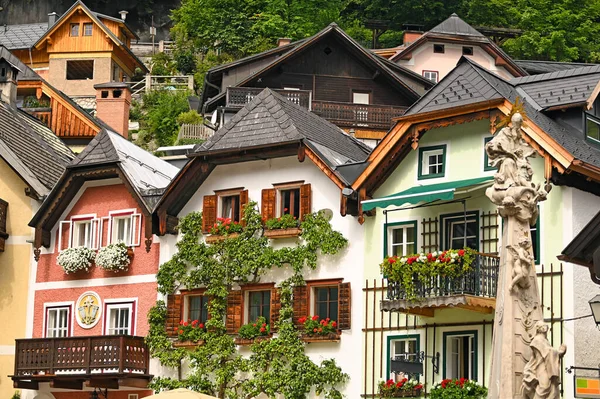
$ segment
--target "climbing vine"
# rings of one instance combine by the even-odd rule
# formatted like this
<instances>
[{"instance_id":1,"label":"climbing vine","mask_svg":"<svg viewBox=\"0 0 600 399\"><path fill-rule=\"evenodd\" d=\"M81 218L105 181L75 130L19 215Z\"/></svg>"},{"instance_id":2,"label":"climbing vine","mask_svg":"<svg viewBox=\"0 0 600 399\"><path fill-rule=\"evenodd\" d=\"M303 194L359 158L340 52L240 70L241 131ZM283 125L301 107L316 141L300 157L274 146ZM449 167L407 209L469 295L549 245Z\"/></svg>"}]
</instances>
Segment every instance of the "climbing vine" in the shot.
<instances>
[{"instance_id":1,"label":"climbing vine","mask_svg":"<svg viewBox=\"0 0 600 399\"><path fill-rule=\"evenodd\" d=\"M341 233L334 231L325 215L319 212L306 215L301 224L301 239L293 246L274 249L264 235L263 223L255 201L244 206L241 232L208 245L202 240L202 216L200 212L193 212L180 220L179 228L181 238L177 245L178 252L167 262L162 265L157 275L159 293L167 295L182 289L206 288L205 295L211 298L208 304L209 319L205 323L204 343L191 351L175 347L166 332L167 308L163 301L158 301L149 313L150 330L146 340L152 355L165 366L179 369L179 378L154 378L151 388L158 390L185 387L222 398L235 399L253 398L264 392L270 399L278 395L291 399L305 398L312 390L328 399L342 398L339 388L349 379L333 359L315 363L304 352L304 343L292 321L293 311L293 287L305 284L303 274L308 269L315 270L319 256L336 255L348 244ZM269 340L256 341L250 348L252 353L245 357L238 353L233 337L227 334L225 323L228 292L238 285L260 282L262 276L273 268L285 268L291 275L280 284L280 300L281 304L276 336ZM181 376L182 365L189 365L189 372Z\"/></svg>"}]
</instances>

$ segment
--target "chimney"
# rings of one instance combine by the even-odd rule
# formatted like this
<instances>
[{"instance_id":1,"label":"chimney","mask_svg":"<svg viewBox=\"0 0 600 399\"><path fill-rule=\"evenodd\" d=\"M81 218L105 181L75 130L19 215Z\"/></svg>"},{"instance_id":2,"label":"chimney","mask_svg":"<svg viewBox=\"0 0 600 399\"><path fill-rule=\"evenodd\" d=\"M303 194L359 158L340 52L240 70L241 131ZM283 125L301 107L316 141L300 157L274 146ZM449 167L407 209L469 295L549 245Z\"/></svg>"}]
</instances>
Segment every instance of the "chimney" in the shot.
<instances>
[{"instance_id":1,"label":"chimney","mask_svg":"<svg viewBox=\"0 0 600 399\"><path fill-rule=\"evenodd\" d=\"M101 84L94 85L96 92L96 117L104 122L108 125L116 132L122 135L123 137L128 138L129 113L131 101L131 91L128 84L120 82L110 82Z\"/></svg>"},{"instance_id":2,"label":"chimney","mask_svg":"<svg viewBox=\"0 0 600 399\"><path fill-rule=\"evenodd\" d=\"M17 75L20 70L16 67L10 63L4 58L0 58L0 100L14 107L16 105L17 87Z\"/></svg>"},{"instance_id":3,"label":"chimney","mask_svg":"<svg viewBox=\"0 0 600 399\"><path fill-rule=\"evenodd\" d=\"M281 47L287 45L291 43L291 39L289 38L279 38L277 44L278 42L278 47Z\"/></svg>"},{"instance_id":4,"label":"chimney","mask_svg":"<svg viewBox=\"0 0 600 399\"><path fill-rule=\"evenodd\" d=\"M119 12L120 16L123 22L124 21L126 20L126 16L128 13L128 11L124 10L120 11Z\"/></svg>"},{"instance_id":5,"label":"chimney","mask_svg":"<svg viewBox=\"0 0 600 399\"><path fill-rule=\"evenodd\" d=\"M403 36L403 46L407 46L411 44L421 37L424 33L420 31L409 30L405 30Z\"/></svg>"},{"instance_id":6,"label":"chimney","mask_svg":"<svg viewBox=\"0 0 600 399\"><path fill-rule=\"evenodd\" d=\"M48 29L52 27L56 22L58 15L56 12L52 12L48 14Z\"/></svg>"}]
</instances>

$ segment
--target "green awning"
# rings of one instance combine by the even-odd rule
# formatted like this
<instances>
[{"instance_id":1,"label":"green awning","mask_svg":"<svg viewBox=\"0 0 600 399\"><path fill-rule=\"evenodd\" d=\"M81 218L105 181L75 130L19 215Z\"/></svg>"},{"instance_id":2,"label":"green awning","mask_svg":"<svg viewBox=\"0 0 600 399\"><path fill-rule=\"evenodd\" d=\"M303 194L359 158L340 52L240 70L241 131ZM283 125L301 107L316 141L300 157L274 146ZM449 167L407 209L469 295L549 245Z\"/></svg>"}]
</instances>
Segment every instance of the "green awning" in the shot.
<instances>
[{"instance_id":1,"label":"green awning","mask_svg":"<svg viewBox=\"0 0 600 399\"><path fill-rule=\"evenodd\" d=\"M488 183L493 181L493 176L487 176L478 178L435 184L420 186L416 186L401 192L377 199L365 200L361 202L363 211L368 211L377 208L385 208L392 205L399 206L407 204L416 204L422 202L430 202L436 200L450 200L454 199L455 192L459 189L470 187L483 186L489 185Z\"/></svg>"}]
</instances>

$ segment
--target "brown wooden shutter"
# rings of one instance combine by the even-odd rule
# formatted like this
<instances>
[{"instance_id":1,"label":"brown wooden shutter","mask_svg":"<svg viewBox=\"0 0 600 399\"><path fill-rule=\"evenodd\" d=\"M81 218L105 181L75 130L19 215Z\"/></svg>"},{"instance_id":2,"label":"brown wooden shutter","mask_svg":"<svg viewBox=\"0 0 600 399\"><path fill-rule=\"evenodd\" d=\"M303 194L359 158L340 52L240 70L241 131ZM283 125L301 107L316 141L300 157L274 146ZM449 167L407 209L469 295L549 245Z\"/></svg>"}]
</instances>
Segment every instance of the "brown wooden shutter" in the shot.
<instances>
[{"instance_id":1,"label":"brown wooden shutter","mask_svg":"<svg viewBox=\"0 0 600 399\"><path fill-rule=\"evenodd\" d=\"M177 337L178 335L176 328L180 325L180 321L182 320L182 295L179 294L167 295L167 313L166 328L167 336L172 337Z\"/></svg>"},{"instance_id":2,"label":"brown wooden shutter","mask_svg":"<svg viewBox=\"0 0 600 399\"><path fill-rule=\"evenodd\" d=\"M228 334L236 334L242 325L242 298L243 298L241 290L236 290L234 291L230 291L227 298L226 323L226 330Z\"/></svg>"},{"instance_id":3,"label":"brown wooden shutter","mask_svg":"<svg viewBox=\"0 0 600 399\"><path fill-rule=\"evenodd\" d=\"M299 323L298 319L302 317L309 317L309 309L308 286L298 286L294 287L293 294L293 324L302 329L303 323Z\"/></svg>"},{"instance_id":4,"label":"brown wooden shutter","mask_svg":"<svg viewBox=\"0 0 600 399\"><path fill-rule=\"evenodd\" d=\"M240 222L243 223L244 213L244 207L248 204L249 200L248 194L248 190L242 190L240 193L240 200L239 204L240 208L239 212L240 218Z\"/></svg>"},{"instance_id":5,"label":"brown wooden shutter","mask_svg":"<svg viewBox=\"0 0 600 399\"><path fill-rule=\"evenodd\" d=\"M203 199L202 231L205 233L209 232L212 226L216 223L217 205L217 195L205 195Z\"/></svg>"},{"instance_id":6,"label":"brown wooden shutter","mask_svg":"<svg viewBox=\"0 0 600 399\"><path fill-rule=\"evenodd\" d=\"M279 321L281 305L280 298L280 289L276 288L272 288L271 291L270 315L270 320L271 330L275 330L276 328L275 326Z\"/></svg>"},{"instance_id":7,"label":"brown wooden shutter","mask_svg":"<svg viewBox=\"0 0 600 399\"><path fill-rule=\"evenodd\" d=\"M265 220L271 219L275 217L276 201L276 189L263 189L261 197L261 213L264 221Z\"/></svg>"},{"instance_id":8,"label":"brown wooden shutter","mask_svg":"<svg viewBox=\"0 0 600 399\"><path fill-rule=\"evenodd\" d=\"M312 205L311 184L305 184L300 187L300 220L304 220L304 215L312 213Z\"/></svg>"},{"instance_id":9,"label":"brown wooden shutter","mask_svg":"<svg viewBox=\"0 0 600 399\"><path fill-rule=\"evenodd\" d=\"M338 325L338 329L342 330L346 330L351 328L351 290L350 283L349 282L345 283L340 283L338 286Z\"/></svg>"}]
</instances>

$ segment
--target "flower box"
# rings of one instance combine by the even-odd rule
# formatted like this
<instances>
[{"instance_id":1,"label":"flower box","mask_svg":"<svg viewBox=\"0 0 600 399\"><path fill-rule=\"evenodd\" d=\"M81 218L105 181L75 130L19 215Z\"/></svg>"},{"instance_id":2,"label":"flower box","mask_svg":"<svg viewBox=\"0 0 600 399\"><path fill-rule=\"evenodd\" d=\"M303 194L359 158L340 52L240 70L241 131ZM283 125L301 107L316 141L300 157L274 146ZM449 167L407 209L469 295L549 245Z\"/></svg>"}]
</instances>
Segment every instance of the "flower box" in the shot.
<instances>
[{"instance_id":1,"label":"flower box","mask_svg":"<svg viewBox=\"0 0 600 399\"><path fill-rule=\"evenodd\" d=\"M248 339L237 337L236 337L234 341L236 345L244 346L246 345L250 345L256 342L264 341L269 340L272 338L272 334L270 334L266 336L259 336L253 339Z\"/></svg>"},{"instance_id":2,"label":"flower box","mask_svg":"<svg viewBox=\"0 0 600 399\"><path fill-rule=\"evenodd\" d=\"M228 238L234 238L239 236L239 233L230 233L232 234L224 235L210 235L205 237L205 242L209 244L217 242L222 241Z\"/></svg>"},{"instance_id":3,"label":"flower box","mask_svg":"<svg viewBox=\"0 0 600 399\"><path fill-rule=\"evenodd\" d=\"M421 389L416 389L412 391L407 391L398 393L393 396L393 398L410 397L421 397Z\"/></svg>"},{"instance_id":4,"label":"flower box","mask_svg":"<svg viewBox=\"0 0 600 399\"><path fill-rule=\"evenodd\" d=\"M340 342L341 332L336 332L338 333L330 333L326 335L319 335L315 334L315 335L302 334L302 340L307 343L322 343L333 342L335 343Z\"/></svg>"},{"instance_id":5,"label":"flower box","mask_svg":"<svg viewBox=\"0 0 600 399\"><path fill-rule=\"evenodd\" d=\"M188 350L192 350L196 348L197 346L201 346L204 345L204 340L200 340L196 342L188 341L177 341L173 342L173 347L178 348L183 348Z\"/></svg>"},{"instance_id":6,"label":"flower box","mask_svg":"<svg viewBox=\"0 0 600 399\"><path fill-rule=\"evenodd\" d=\"M283 238L295 237L299 236L301 232L301 228L287 228L285 229L273 229L271 230L265 229L264 234L265 237L272 238L272 239Z\"/></svg>"}]
</instances>

